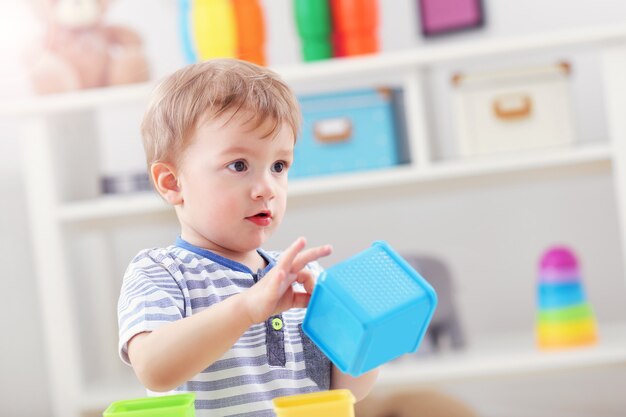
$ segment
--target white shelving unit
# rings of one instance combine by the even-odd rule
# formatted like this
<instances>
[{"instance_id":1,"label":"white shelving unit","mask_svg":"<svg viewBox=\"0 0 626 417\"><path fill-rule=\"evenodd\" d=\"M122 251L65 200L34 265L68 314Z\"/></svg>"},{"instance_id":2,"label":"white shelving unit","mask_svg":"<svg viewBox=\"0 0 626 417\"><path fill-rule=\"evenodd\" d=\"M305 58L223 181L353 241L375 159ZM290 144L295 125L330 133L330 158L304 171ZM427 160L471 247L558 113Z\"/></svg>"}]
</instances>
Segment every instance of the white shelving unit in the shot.
<instances>
[{"instance_id":1,"label":"white shelving unit","mask_svg":"<svg viewBox=\"0 0 626 417\"><path fill-rule=\"evenodd\" d=\"M290 84L319 84L329 80L339 84L358 78L364 80L391 73L405 92L405 111L412 116L407 121L410 163L396 168L292 182L290 201L336 193L366 191L376 188L405 187L418 188L421 184L515 175L576 171L601 168L613 174L622 241L626 242L626 84L626 28L601 29L445 46L427 46L418 49L358 58L343 59L276 69ZM80 314L72 297L71 269L67 246L77 226L87 227L134 217L162 219L173 214L171 209L150 192L128 196L98 196L97 158L90 156L77 161L71 156L95 154L98 133L95 128L94 114L103 107L146 102L152 85L146 84L27 99L0 104L0 117L14 119L20 128L23 163L42 312L54 416L77 417L88 411L101 410L113 400L143 395L143 391L132 378L109 376L85 381L85 352L81 352ZM425 72L440 65L479 59L579 47L591 47L601 49L609 124L609 139L596 144L467 160L436 160L432 155L425 112L425 94L422 87ZM626 365L626 327L605 328L600 346L557 355L538 352L530 343L530 335L507 335L500 340L472 344L467 351L385 366L380 381L381 386L427 383L451 379L480 377L601 365ZM104 262L98 262L91 282L105 282L110 271ZM115 324L103 321L102 326L115 338Z\"/></svg>"},{"instance_id":2,"label":"white shelving unit","mask_svg":"<svg viewBox=\"0 0 626 417\"><path fill-rule=\"evenodd\" d=\"M294 181L290 187L289 195L291 200L306 196L339 193L349 190L368 190L393 186L415 186L421 183L441 181L453 181L461 177L465 178L472 177L479 178L487 176L567 168L582 169L586 166L600 165L610 167L611 163L611 150L608 144L603 144L562 150L533 152L525 155L510 155L496 159L489 159L458 162L443 162L424 170L418 166L392 168L380 171L363 172ZM144 216L152 214L173 213L173 209L151 192L133 195L109 196L91 199L86 201L70 202L59 207L57 214L59 222L68 223L95 222L119 217Z\"/></svg>"},{"instance_id":3,"label":"white shelving unit","mask_svg":"<svg viewBox=\"0 0 626 417\"><path fill-rule=\"evenodd\" d=\"M476 378L493 378L524 374L552 372L563 370L581 369L599 366L626 366L626 325L612 325L599 328L602 343L596 346L578 348L565 351L539 351L534 344L534 336L530 333L519 333L499 335L495 337L481 340L464 350L447 352L433 356L412 358L408 357L384 366L379 377L378 386L385 389L401 386L414 386Z\"/></svg>"}]
</instances>

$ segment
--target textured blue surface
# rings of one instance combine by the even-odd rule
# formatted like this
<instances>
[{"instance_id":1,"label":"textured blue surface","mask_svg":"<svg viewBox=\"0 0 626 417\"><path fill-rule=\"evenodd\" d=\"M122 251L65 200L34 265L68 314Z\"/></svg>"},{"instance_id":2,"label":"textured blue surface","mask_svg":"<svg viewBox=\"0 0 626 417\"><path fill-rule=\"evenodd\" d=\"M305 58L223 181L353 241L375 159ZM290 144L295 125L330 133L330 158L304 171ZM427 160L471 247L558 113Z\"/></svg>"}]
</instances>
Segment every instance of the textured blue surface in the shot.
<instances>
[{"instance_id":1,"label":"textured blue surface","mask_svg":"<svg viewBox=\"0 0 626 417\"><path fill-rule=\"evenodd\" d=\"M303 330L335 364L341 371L357 376L403 354L415 351L422 339L436 307L437 297L432 287L387 244L379 241L366 250L328 269L319 279L311 299L303 325Z\"/></svg>"}]
</instances>

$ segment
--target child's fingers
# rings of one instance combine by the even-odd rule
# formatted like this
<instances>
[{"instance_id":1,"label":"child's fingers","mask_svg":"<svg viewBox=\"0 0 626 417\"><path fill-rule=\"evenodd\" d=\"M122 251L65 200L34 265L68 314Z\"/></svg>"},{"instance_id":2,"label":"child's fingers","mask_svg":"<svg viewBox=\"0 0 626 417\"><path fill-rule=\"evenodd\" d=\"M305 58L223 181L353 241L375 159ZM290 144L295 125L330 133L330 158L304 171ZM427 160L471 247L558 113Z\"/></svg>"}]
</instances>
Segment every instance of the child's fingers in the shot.
<instances>
[{"instance_id":1,"label":"child's fingers","mask_svg":"<svg viewBox=\"0 0 626 417\"><path fill-rule=\"evenodd\" d=\"M277 270L276 275L271 283L270 288L270 293L276 295L274 296L280 297L285 291L290 284L286 278L286 274L285 274L284 270Z\"/></svg>"},{"instance_id":2,"label":"child's fingers","mask_svg":"<svg viewBox=\"0 0 626 417\"><path fill-rule=\"evenodd\" d=\"M270 274L265 278L244 293L248 296L245 298L247 306L247 310L250 317L254 323L259 323L264 321L274 308L279 299L282 297L289 285L286 281L286 275L284 270L277 269Z\"/></svg>"},{"instance_id":3,"label":"child's fingers","mask_svg":"<svg viewBox=\"0 0 626 417\"><path fill-rule=\"evenodd\" d=\"M297 274L297 282L303 285L307 293L311 294L316 282L316 278L312 271L304 269Z\"/></svg>"},{"instance_id":4,"label":"child's fingers","mask_svg":"<svg viewBox=\"0 0 626 417\"><path fill-rule=\"evenodd\" d=\"M292 269L292 264L294 260L298 254L303 249L306 244L306 240L302 237L300 237L293 242L281 255L278 261L277 266L282 269L288 274Z\"/></svg>"},{"instance_id":5,"label":"child's fingers","mask_svg":"<svg viewBox=\"0 0 626 417\"><path fill-rule=\"evenodd\" d=\"M325 245L308 249L299 253L295 258L292 263L291 272L297 272L303 269L307 264L320 258L326 256L330 255L332 252L332 245Z\"/></svg>"},{"instance_id":6,"label":"child's fingers","mask_svg":"<svg viewBox=\"0 0 626 417\"><path fill-rule=\"evenodd\" d=\"M295 292L293 298L292 308L304 308L308 306L311 296L307 293L303 293Z\"/></svg>"}]
</instances>

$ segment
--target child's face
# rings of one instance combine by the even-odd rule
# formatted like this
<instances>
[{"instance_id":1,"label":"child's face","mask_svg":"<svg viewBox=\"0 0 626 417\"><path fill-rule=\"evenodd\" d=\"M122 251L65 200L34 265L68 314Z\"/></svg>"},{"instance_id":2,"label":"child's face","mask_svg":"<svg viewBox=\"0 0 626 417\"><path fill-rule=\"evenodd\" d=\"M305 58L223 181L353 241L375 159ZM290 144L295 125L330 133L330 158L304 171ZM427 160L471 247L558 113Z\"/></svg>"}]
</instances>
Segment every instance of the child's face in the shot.
<instances>
[{"instance_id":1,"label":"child's face","mask_svg":"<svg viewBox=\"0 0 626 417\"><path fill-rule=\"evenodd\" d=\"M248 114L237 115L228 121L232 112L215 119L201 123L180 161L178 179L183 201L177 209L182 228L181 237L193 244L232 257L255 250L265 242L282 221L286 209L287 187L287 171L293 160L294 136L288 125L283 125L275 137L261 137L273 122L269 120L257 129L251 130L251 124L244 124Z\"/></svg>"}]
</instances>

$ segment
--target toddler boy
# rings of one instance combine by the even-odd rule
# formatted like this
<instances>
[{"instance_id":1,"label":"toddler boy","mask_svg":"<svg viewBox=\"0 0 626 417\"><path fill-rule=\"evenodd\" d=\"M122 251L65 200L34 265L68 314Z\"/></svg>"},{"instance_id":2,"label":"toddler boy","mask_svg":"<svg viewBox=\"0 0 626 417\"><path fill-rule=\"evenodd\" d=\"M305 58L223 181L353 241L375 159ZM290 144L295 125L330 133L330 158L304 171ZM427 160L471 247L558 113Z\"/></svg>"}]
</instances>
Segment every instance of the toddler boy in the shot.
<instances>
[{"instance_id":1,"label":"toddler boy","mask_svg":"<svg viewBox=\"0 0 626 417\"><path fill-rule=\"evenodd\" d=\"M142 133L149 171L155 188L164 200L173 206L180 224L180 235L172 246L142 250L132 261L125 274L118 306L120 333L119 350L122 360L132 366L138 378L150 392L195 392L197 416L273 416L271 399L275 397L330 389L349 388L358 399L365 396L375 381L376 371L354 378L339 372L303 333L301 325L319 269L316 260L332 253L329 245L305 249L305 239L299 238L281 254L264 251L261 247L281 223L286 209L288 169L293 162L293 151L300 124L299 106L293 92L274 72L250 63L231 59L218 59L186 67L169 76L156 88L142 124Z\"/></svg>"}]
</instances>

